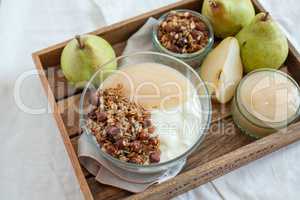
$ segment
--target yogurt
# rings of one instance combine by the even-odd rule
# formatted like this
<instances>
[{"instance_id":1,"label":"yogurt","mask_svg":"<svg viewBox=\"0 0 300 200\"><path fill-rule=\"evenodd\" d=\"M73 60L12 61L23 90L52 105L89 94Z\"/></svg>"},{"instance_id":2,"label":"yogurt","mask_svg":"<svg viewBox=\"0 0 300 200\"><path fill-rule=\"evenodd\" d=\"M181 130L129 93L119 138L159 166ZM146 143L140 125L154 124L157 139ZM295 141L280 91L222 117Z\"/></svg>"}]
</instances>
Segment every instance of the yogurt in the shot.
<instances>
[{"instance_id":1,"label":"yogurt","mask_svg":"<svg viewBox=\"0 0 300 200\"><path fill-rule=\"evenodd\" d=\"M160 141L161 158L161 162L164 162L173 159L187 151L187 150L193 146L200 136L201 124L201 114L200 116L201 109L200 100L194 100L192 94L184 104L171 109L164 110L156 109L151 112L152 116L152 120L156 128L155 133L159 135Z\"/></svg>"}]
</instances>

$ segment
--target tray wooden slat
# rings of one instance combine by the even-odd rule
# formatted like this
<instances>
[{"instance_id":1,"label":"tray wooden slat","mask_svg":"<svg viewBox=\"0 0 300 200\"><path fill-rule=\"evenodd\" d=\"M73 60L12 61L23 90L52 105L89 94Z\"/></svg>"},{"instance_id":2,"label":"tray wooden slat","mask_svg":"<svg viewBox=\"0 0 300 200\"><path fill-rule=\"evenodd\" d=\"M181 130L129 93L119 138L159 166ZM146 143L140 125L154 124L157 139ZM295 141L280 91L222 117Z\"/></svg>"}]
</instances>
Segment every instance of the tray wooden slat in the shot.
<instances>
[{"instance_id":1,"label":"tray wooden slat","mask_svg":"<svg viewBox=\"0 0 300 200\"><path fill-rule=\"evenodd\" d=\"M91 191L93 195L94 199L113 200L115 200L125 198L131 196L129 195L133 195L129 192L124 190L122 190L118 188L105 185L102 184L96 181L94 177L87 179L87 182L90 187Z\"/></svg>"},{"instance_id":2,"label":"tray wooden slat","mask_svg":"<svg viewBox=\"0 0 300 200\"><path fill-rule=\"evenodd\" d=\"M161 184L154 186L142 193L134 195L126 191L109 186L104 185L96 182L94 177L81 167L77 158L77 141L79 136L80 130L78 123L79 117L77 112L78 108L81 90L68 85L60 69L60 56L63 48L68 41L61 43L34 53L33 58L37 68L41 72L40 77L47 95L64 142L67 151L85 199L107 200L112 199L126 198L135 199L168 199L194 188L231 171L276 150L300 139L300 122L294 124L289 127L287 133L281 132L271 135L259 140L254 141L245 135L240 133L233 123L230 113L230 105L213 104L212 123L205 139L198 149L188 157L187 164L179 175L172 179ZM129 37L141 27L149 17L157 17L169 10L185 8L200 11L202 4L202 0L184 0L125 21L98 30L92 33L101 36L111 43L117 55L121 55L124 48ZM289 68L296 66L300 66L300 57L291 43L289 43L290 51L285 65ZM255 0L252 0L255 6L257 12L264 11L263 7Z\"/></svg>"}]
</instances>

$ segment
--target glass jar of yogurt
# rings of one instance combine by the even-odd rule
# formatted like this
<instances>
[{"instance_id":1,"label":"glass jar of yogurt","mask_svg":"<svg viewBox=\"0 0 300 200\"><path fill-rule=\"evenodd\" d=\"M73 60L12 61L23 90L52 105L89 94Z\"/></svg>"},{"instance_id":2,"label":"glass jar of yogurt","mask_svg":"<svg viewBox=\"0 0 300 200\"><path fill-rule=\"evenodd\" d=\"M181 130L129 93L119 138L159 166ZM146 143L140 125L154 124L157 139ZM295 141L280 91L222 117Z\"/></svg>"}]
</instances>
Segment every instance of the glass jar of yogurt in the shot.
<instances>
[{"instance_id":1,"label":"glass jar of yogurt","mask_svg":"<svg viewBox=\"0 0 300 200\"><path fill-rule=\"evenodd\" d=\"M232 102L232 116L235 123L241 131L255 138L260 138L268 135L286 127L291 123L299 116L300 98L300 92L299 87L295 81L288 75L278 70L268 69L259 69L250 73L243 78L239 84Z\"/></svg>"}]
</instances>

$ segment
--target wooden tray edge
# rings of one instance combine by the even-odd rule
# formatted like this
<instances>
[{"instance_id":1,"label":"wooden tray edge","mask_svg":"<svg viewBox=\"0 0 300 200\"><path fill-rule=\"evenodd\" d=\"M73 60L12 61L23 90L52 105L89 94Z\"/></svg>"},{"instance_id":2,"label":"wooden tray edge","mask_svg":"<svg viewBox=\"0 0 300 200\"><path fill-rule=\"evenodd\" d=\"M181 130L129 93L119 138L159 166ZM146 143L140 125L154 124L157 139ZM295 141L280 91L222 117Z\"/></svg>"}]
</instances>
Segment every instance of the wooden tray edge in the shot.
<instances>
[{"instance_id":1,"label":"wooden tray edge","mask_svg":"<svg viewBox=\"0 0 300 200\"><path fill-rule=\"evenodd\" d=\"M78 181L79 185L84 197L89 200L93 200L93 197L86 180L83 173L79 162L76 154L74 150L70 139L58 109L57 104L54 97L47 79L44 71L39 57L38 54L34 53L33 52L32 57L34 62L43 86L52 110L55 119L64 142L65 148L68 154L73 168L75 173L76 178Z\"/></svg>"}]
</instances>

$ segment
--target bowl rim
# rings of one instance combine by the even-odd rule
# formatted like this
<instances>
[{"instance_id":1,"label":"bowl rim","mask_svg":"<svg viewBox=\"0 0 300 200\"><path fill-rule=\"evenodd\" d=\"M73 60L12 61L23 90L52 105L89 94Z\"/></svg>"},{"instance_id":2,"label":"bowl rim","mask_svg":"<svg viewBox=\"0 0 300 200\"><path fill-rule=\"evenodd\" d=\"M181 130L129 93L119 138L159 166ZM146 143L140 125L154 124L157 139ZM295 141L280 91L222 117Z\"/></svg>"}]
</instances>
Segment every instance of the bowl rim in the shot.
<instances>
[{"instance_id":1,"label":"bowl rim","mask_svg":"<svg viewBox=\"0 0 300 200\"><path fill-rule=\"evenodd\" d=\"M204 89L205 95L208 99L208 107L207 118L205 119L206 123L201 130L202 130L202 133L197 140L188 150L176 157L171 159L164 162L155 163L147 165L143 165L122 161L116 158L101 150L99 144L95 141L100 151L100 154L104 156L104 158L110 160L123 166L124 166L136 169L136 168L143 169L147 169L164 166L171 165L177 161L185 158L189 155L201 144L205 137L210 126L211 121L212 109L211 97L210 96L207 87L205 83L196 72L193 68L184 62L177 58L169 55L157 52L147 51L143 51L120 56L112 59L109 61L101 65L97 71L93 75L86 85L80 97L80 103L79 112L80 116L79 121L80 126L84 131L80 134L89 134L93 136L90 132L89 128L86 127L86 121L83 116L84 104L84 99L86 94L96 75L100 72L102 67L116 61L129 57L143 55L155 55L159 56L166 57L180 63L193 73L200 82Z\"/></svg>"},{"instance_id":2,"label":"bowl rim","mask_svg":"<svg viewBox=\"0 0 300 200\"><path fill-rule=\"evenodd\" d=\"M153 27L152 32L152 38L154 45L156 48L160 48L159 51L163 51L162 52L173 56L177 58L184 59L193 58L204 53L205 53L211 49L214 43L214 33L213 28L208 18L200 13L192 10L186 9L176 9L165 13L161 16L159 18L157 22ZM208 41L204 48L192 53L176 53L169 50L162 45L157 36L157 32L159 24L172 12L188 12L197 17L202 21L205 23L208 28L209 36Z\"/></svg>"}]
</instances>

